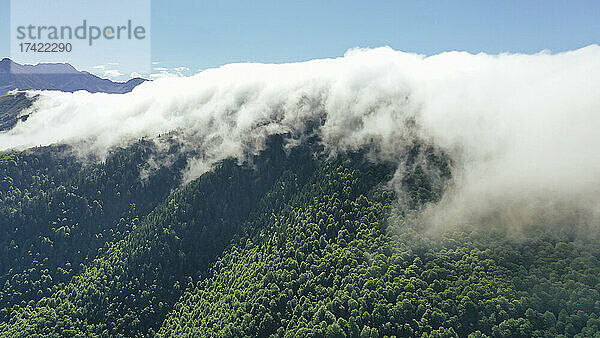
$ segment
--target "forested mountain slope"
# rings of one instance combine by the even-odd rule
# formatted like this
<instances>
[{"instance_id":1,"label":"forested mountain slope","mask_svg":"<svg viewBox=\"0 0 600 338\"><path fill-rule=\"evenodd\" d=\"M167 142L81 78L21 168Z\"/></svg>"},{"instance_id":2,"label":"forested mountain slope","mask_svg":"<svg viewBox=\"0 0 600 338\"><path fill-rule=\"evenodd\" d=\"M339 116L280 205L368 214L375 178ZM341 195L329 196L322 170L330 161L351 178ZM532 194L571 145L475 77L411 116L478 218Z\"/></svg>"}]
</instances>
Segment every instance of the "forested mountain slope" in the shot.
<instances>
[{"instance_id":1,"label":"forested mountain slope","mask_svg":"<svg viewBox=\"0 0 600 338\"><path fill-rule=\"evenodd\" d=\"M415 55L386 48L354 50L339 58L273 65L250 63L226 65L187 77L166 77L149 82L126 94L51 91L0 96L0 337L198 337L600 337L600 189L600 161L592 145L600 144L598 131L600 102L592 89L599 79L599 46L556 54L493 55L450 52L432 56ZM54 79L67 87L86 77L67 65L56 65L66 75ZM8 80L36 85L43 77L13 78Z\"/></svg>"},{"instance_id":2,"label":"forested mountain slope","mask_svg":"<svg viewBox=\"0 0 600 338\"><path fill-rule=\"evenodd\" d=\"M85 165L71 156L65 147L36 148L23 152L11 152L0 155L0 172L2 176L0 196L0 229L1 233L0 280L3 286L0 296L1 314L5 321L13 305L35 301L50 295L61 285L83 269L83 264L94 258L101 247L108 243L121 239L128 233L138 217L147 213L179 183L178 164L152 172L150 179L140 180L140 173L149 157L154 151L152 144L142 141L129 148L116 151L103 163Z\"/></svg>"},{"instance_id":3,"label":"forested mountain slope","mask_svg":"<svg viewBox=\"0 0 600 338\"><path fill-rule=\"evenodd\" d=\"M179 173L186 163L184 158L140 177L149 157L156 153L152 142L142 140L129 148L115 151L105 162L84 164L69 156L68 147L50 147L3 154L0 161L2 236L2 336L54 335L59 336L263 336L367 337L402 336L592 336L600 330L600 247L594 238L582 239L566 229L532 228L517 241L503 228L464 227L434 237L405 221L408 213L438 199L441 192L425 173L436 168L449 176L447 160L417 144L406 153L428 153L426 164L406 161L402 183L406 203L400 208L397 193L388 187L397 165L368 161L365 152L342 154L332 158L323 157L316 139L287 150L282 136L274 136L260 154L243 163L228 159L186 186L179 186Z\"/></svg>"},{"instance_id":4,"label":"forested mountain slope","mask_svg":"<svg viewBox=\"0 0 600 338\"><path fill-rule=\"evenodd\" d=\"M304 176L311 172L314 162L312 152L298 149L287 158L280 140L256 159L255 166L241 166L232 160L225 161L215 170L206 174L181 190L176 191L145 217L119 221L129 230L125 236L101 250L98 258L89 262L82 272L48 298L43 298L34 306L15 306L10 315L10 323L3 327L16 334L31 334L36 332L90 335L99 334L123 334L129 336L147 333L148 329L158 329L163 318L181 292L179 285L185 285L189 277L207 268L234 236L248 213L264 202L273 208L282 203L282 192L272 186L285 172L285 168L293 167L297 175ZM168 186L169 181L161 177L153 177L148 180ZM160 200L160 195L148 191L148 195ZM276 189L271 197L266 196L271 189Z\"/></svg>"},{"instance_id":5,"label":"forested mountain slope","mask_svg":"<svg viewBox=\"0 0 600 338\"><path fill-rule=\"evenodd\" d=\"M596 239L578 240L543 229L533 229L518 243L503 229L462 228L433 240L420 234L417 229L402 225L402 217L390 220L389 215L399 215L393 208L395 197L381 185L389 171L384 168L357 166L355 161L342 160L323 165L313 178L279 213L264 215L249 222L248 227L256 230L254 235L236 241L212 267L210 277L201 279L190 285L173 309L159 332L163 336L241 336L388 337L429 336L436 337L469 336L520 337L565 335L586 337L598 334L600 307L598 288L600 280L599 249ZM419 190L426 184L410 187Z\"/></svg>"},{"instance_id":6,"label":"forested mountain slope","mask_svg":"<svg viewBox=\"0 0 600 338\"><path fill-rule=\"evenodd\" d=\"M24 110L31 107L32 101L24 92L8 95L0 95L0 131L4 131L12 129L20 119L22 121L27 119L28 115L20 115Z\"/></svg>"}]
</instances>

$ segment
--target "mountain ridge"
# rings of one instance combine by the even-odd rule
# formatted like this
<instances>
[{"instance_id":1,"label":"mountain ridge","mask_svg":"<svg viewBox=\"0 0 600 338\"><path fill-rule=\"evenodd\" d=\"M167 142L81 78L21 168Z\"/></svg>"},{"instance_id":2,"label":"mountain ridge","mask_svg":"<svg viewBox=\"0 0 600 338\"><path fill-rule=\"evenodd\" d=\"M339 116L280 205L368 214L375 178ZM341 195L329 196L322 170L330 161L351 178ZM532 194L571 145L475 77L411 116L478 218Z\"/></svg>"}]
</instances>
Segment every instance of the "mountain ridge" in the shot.
<instances>
[{"instance_id":1,"label":"mountain ridge","mask_svg":"<svg viewBox=\"0 0 600 338\"><path fill-rule=\"evenodd\" d=\"M3 58L0 62L0 95L6 94L11 91L16 90L57 90L67 92L73 92L81 90L85 90L91 93L95 93L100 92L118 94L127 93L131 90L147 80L140 78L133 78L125 82L117 82L107 79L101 78L86 71L79 71L71 65L67 63L41 63L34 65L25 65L17 63L8 58Z\"/></svg>"}]
</instances>

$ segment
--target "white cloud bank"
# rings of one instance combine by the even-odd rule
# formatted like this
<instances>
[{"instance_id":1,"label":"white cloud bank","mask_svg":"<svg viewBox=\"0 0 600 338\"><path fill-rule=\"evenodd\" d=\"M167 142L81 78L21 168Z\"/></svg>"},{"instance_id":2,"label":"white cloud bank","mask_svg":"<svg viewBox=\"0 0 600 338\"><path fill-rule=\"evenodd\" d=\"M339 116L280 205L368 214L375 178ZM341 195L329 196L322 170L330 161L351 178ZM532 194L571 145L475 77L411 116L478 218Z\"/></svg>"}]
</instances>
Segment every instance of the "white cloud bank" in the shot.
<instances>
[{"instance_id":1,"label":"white cloud bank","mask_svg":"<svg viewBox=\"0 0 600 338\"><path fill-rule=\"evenodd\" d=\"M350 51L342 58L276 65L266 64L233 64L204 71L192 77L167 77L144 83L125 95L41 92L29 119L8 132L0 133L0 149L21 148L62 142L72 144L82 152L104 155L113 147L127 145L142 137L151 137L175 131L188 146L201 152L191 163L186 176L191 180L225 157L240 157L260 149L267 135L287 132L302 133L307 120L322 117L326 120L320 130L324 143L331 152L355 149L374 141L380 143L380 156L398 159L404 146L416 137L428 140L447 152L454 161L454 184L439 204L426 212L429 223L441 224L478 220L501 211L505 221L523 220L532 215L581 212L597 221L600 200L600 46L593 45L578 50L556 54L545 52L533 55L511 54L493 55L450 52L428 57L395 51L389 48ZM407 127L413 119L417 129Z\"/></svg>"},{"instance_id":2,"label":"white cloud bank","mask_svg":"<svg viewBox=\"0 0 600 338\"><path fill-rule=\"evenodd\" d=\"M123 75L119 70L113 69L107 69L109 70L104 70L104 76L112 79L115 78L117 78L123 76Z\"/></svg>"}]
</instances>

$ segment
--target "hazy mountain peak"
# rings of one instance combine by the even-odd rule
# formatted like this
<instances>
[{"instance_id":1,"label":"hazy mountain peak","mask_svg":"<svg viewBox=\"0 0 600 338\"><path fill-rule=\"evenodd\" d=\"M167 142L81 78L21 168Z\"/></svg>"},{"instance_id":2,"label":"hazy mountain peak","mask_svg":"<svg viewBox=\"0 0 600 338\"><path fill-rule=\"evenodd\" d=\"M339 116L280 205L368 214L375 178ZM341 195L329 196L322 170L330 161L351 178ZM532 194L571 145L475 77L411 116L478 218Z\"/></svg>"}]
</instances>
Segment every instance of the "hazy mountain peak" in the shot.
<instances>
[{"instance_id":1,"label":"hazy mountain peak","mask_svg":"<svg viewBox=\"0 0 600 338\"><path fill-rule=\"evenodd\" d=\"M27 69L32 71L32 73L43 74L71 74L78 73L77 69L76 69L71 65L67 63L40 63L35 65L23 65L23 67Z\"/></svg>"},{"instance_id":2,"label":"hazy mountain peak","mask_svg":"<svg viewBox=\"0 0 600 338\"><path fill-rule=\"evenodd\" d=\"M6 57L1 59L0 62L0 72L9 72L10 70L11 65L17 65L12 60Z\"/></svg>"}]
</instances>

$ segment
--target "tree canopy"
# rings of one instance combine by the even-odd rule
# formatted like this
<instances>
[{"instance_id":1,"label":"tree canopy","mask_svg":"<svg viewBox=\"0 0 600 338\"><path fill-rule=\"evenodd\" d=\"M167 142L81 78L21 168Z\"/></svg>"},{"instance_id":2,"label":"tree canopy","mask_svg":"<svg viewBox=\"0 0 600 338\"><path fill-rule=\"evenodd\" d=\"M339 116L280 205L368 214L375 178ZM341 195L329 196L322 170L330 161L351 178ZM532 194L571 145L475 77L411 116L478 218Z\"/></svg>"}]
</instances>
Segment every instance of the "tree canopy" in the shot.
<instances>
[{"instance_id":1,"label":"tree canopy","mask_svg":"<svg viewBox=\"0 0 600 338\"><path fill-rule=\"evenodd\" d=\"M148 167L148 158L158 155L153 143L142 140L128 148L115 150L105 161L84 163L69 155L69 148L57 146L0 154L0 326L0 336L23 337L27 336L102 337L106 336L305 337L587 337L600 335L600 247L595 236L578 237L568 224L560 232L543 226L526 230L516 241L507 228L492 228L479 225L464 226L433 236L405 220L407 210L398 207L399 193L413 211L440 198L441 189L424 173L436 168L442 177L450 176L448 160L417 144L411 151L426 153L428 167L406 160L401 192L388 187L396 168L390 163L371 163L363 152L341 154L333 158L320 158L317 140L288 150L282 136L272 137L264 150L244 163L228 159L186 186L180 186L181 170L187 165L184 155L159 168Z\"/></svg>"}]
</instances>

